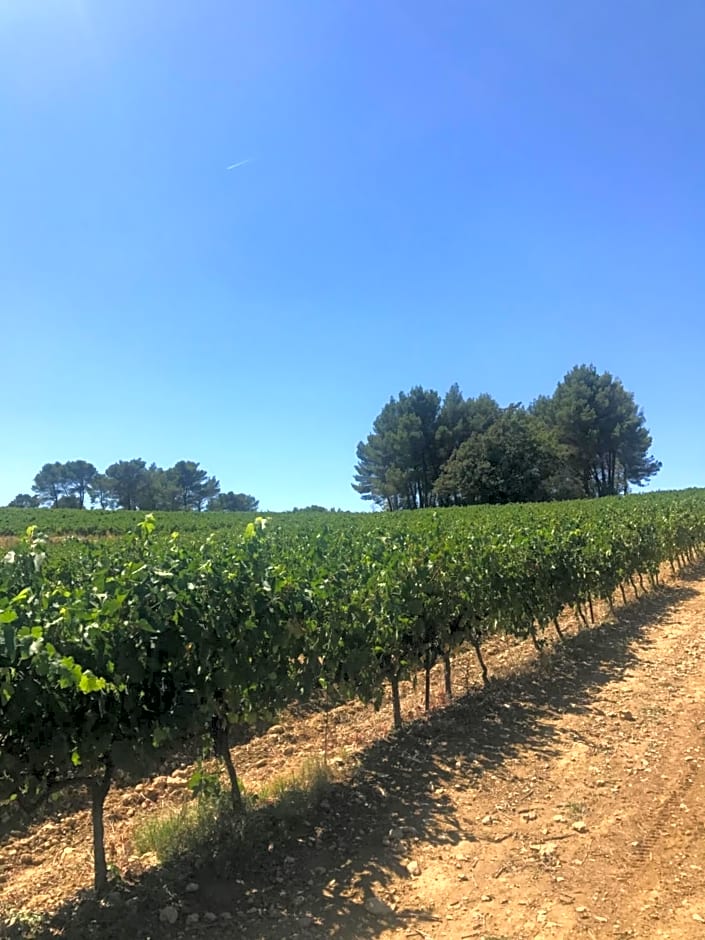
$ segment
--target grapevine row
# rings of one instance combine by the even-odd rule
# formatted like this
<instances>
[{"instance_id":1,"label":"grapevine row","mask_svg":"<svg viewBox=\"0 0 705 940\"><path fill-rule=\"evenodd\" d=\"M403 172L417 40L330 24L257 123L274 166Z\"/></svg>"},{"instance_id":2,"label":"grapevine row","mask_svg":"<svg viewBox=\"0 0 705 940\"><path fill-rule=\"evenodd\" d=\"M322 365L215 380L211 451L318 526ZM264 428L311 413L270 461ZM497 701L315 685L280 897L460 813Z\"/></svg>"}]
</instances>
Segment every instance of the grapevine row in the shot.
<instances>
[{"instance_id":1,"label":"grapevine row","mask_svg":"<svg viewBox=\"0 0 705 940\"><path fill-rule=\"evenodd\" d=\"M663 562L679 568L695 559L705 543L705 491L694 491L577 503L446 510L366 517L304 518L267 524L262 520L204 538L156 534L154 518L146 517L131 535L110 542L47 544L30 528L24 545L8 552L0 569L0 802L17 802L29 812L66 786L87 785L92 801L96 888L104 887L107 869L102 837L102 807L116 772L145 773L164 747L192 735L208 735L230 776L234 811L241 810L240 789L229 749L232 727L270 716L293 701L306 701L324 688L337 697L357 697L378 705L389 683L396 725L401 724L399 682L421 669L426 671L426 703L431 666L444 661L447 692L452 692L451 655L464 642L474 648L486 680L482 641L499 631L530 638L540 647L549 626L561 632L560 617L570 607L585 623L597 598L611 605L616 592L657 585Z\"/></svg>"}]
</instances>

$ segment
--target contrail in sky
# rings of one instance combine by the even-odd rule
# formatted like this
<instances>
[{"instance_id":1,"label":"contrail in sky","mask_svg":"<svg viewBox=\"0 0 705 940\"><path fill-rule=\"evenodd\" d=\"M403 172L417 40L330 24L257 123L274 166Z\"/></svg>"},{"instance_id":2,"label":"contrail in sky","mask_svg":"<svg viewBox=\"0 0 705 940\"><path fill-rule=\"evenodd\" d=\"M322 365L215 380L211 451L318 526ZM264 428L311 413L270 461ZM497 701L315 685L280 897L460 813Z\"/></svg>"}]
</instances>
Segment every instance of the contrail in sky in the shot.
<instances>
[{"instance_id":1,"label":"contrail in sky","mask_svg":"<svg viewBox=\"0 0 705 940\"><path fill-rule=\"evenodd\" d=\"M233 170L249 163L251 161L248 159L246 159L227 166L226 170Z\"/></svg>"}]
</instances>

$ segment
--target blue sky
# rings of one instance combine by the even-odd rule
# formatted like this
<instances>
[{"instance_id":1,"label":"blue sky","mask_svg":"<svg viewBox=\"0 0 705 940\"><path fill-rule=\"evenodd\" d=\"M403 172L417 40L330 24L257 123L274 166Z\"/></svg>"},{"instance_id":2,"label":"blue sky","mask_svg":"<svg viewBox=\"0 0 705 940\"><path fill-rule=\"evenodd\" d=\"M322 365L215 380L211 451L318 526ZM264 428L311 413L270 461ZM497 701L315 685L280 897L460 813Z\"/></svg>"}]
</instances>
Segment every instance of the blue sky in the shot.
<instances>
[{"instance_id":1,"label":"blue sky","mask_svg":"<svg viewBox=\"0 0 705 940\"><path fill-rule=\"evenodd\" d=\"M181 459L196 459L228 489L253 493L267 510L310 504L365 509L351 485L356 447L389 397L418 384L444 392L456 381L468 397L487 391L504 404L548 393L575 363L590 362L619 376L643 408L663 470L653 483L660 488L705 485L705 261L705 3L626 2L349 0L150 0L0 0L0 315L4 393L0 504L27 490L44 461L84 458L100 467L137 455L166 467Z\"/></svg>"}]
</instances>

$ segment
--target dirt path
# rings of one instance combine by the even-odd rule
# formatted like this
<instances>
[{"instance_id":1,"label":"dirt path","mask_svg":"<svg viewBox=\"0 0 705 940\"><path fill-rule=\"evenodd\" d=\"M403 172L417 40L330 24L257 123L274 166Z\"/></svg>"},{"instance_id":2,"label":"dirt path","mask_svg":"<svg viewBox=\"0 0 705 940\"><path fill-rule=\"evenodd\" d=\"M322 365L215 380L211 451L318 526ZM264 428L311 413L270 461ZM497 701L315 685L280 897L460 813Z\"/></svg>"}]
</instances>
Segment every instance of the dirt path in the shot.
<instances>
[{"instance_id":1,"label":"dirt path","mask_svg":"<svg viewBox=\"0 0 705 940\"><path fill-rule=\"evenodd\" d=\"M508 740L520 737L515 721L527 707L544 722L544 741L530 741L482 776L475 788L447 791L463 843L443 849L422 843L409 848L423 873L402 889L404 902L443 919L422 925L421 934L451 940L474 936L524 938L564 938L581 936L686 937L705 936L705 768L703 754L705 639L705 595L699 582L695 593L674 607L654 606L647 626L641 630L641 617L624 619L616 634L606 627L604 641L583 649L577 640L550 687L538 687L536 697L493 712ZM614 643L617 654L613 668L600 658ZM378 933L383 940L404 935L403 928Z\"/></svg>"},{"instance_id":2,"label":"dirt path","mask_svg":"<svg viewBox=\"0 0 705 940\"><path fill-rule=\"evenodd\" d=\"M87 900L59 906L67 886L51 895L51 866L9 864L7 852L31 851L36 832L2 847L6 864L0 880L0 908L60 906L55 920L36 935L107 938L207 936L217 940L293 940L300 938L463 940L536 940L580 937L705 938L705 574L701 568L697 577L677 582L622 609L617 620L581 633L574 631L539 659L528 645L497 644L489 665L494 678L487 690L473 688L461 700L411 724L400 733L378 740L390 718L352 705L334 714L330 740L344 768L317 809L295 820L271 815L261 840L197 868L188 863L138 870L108 905ZM322 716L314 716L248 744L239 756L249 785L305 751L320 751ZM174 926L158 922L165 904L179 912ZM55 825L85 825L85 812ZM120 826L126 858L130 857L129 833ZM115 814L135 793L116 797ZM421 694L408 690L407 714ZM85 861L73 889L87 878ZM53 871L67 858L56 850Z\"/></svg>"}]
</instances>

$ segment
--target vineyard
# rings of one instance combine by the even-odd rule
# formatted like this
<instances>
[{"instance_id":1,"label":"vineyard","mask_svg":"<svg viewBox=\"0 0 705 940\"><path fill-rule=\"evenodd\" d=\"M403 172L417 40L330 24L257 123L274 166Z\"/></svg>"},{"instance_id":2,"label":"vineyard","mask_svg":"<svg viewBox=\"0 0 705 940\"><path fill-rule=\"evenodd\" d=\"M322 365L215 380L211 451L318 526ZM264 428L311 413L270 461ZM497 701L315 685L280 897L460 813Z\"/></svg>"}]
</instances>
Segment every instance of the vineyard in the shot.
<instances>
[{"instance_id":1,"label":"vineyard","mask_svg":"<svg viewBox=\"0 0 705 940\"><path fill-rule=\"evenodd\" d=\"M87 786L91 798L96 889L105 888L108 866L104 848L103 805L112 782L122 775L147 775L165 749L200 736L223 761L230 781L233 812L242 811L242 797L230 746L233 729L273 716L290 704L357 699L377 705L389 689L395 726L402 725L399 683L418 673L426 676L425 703L430 706L430 670L442 662L447 696L453 693L453 655L462 648L471 648L487 681L483 644L498 633L529 639L541 650L549 631L559 638L567 611L587 628L598 600L609 606L658 586L663 564L677 572L697 558L705 544L705 492L695 490L579 502L457 509L360 516L316 514L266 519L231 516L215 531L168 531L175 515L129 519L132 531L112 539L47 541L32 523L22 541L7 550L0 568L0 800L7 814L19 807L29 815L65 788ZM95 521L96 529L78 534L116 534L118 530L92 512L73 516ZM70 513L38 513L43 522Z\"/></svg>"},{"instance_id":2,"label":"vineyard","mask_svg":"<svg viewBox=\"0 0 705 940\"><path fill-rule=\"evenodd\" d=\"M22 509L5 507L0 509L0 537L11 539L23 536L29 526L34 525L47 537L97 537L129 534L143 520L145 513L126 510L114 511L97 509L89 510L53 508ZM217 512L199 513L191 511L172 511L153 513L160 529L166 530L177 529L182 533L199 532L205 535L217 530L226 529L244 525L255 517L255 513L235 512Z\"/></svg>"}]
</instances>

